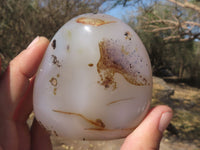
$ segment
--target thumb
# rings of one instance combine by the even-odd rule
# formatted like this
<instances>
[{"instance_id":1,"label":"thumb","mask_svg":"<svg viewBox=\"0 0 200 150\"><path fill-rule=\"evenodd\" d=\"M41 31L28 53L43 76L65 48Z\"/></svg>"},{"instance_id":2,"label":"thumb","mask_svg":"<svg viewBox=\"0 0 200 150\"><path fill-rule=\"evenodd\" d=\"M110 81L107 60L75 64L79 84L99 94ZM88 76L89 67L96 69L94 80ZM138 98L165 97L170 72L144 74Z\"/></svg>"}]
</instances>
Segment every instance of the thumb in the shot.
<instances>
[{"instance_id":1,"label":"thumb","mask_svg":"<svg viewBox=\"0 0 200 150\"><path fill-rule=\"evenodd\" d=\"M124 143L121 148L121 150L155 150L159 149L159 147L162 136L163 131L166 129L169 123L172 118L172 110L168 106L164 106L160 105L162 106L157 106L150 111L149 113L140 125L125 139Z\"/></svg>"}]
</instances>

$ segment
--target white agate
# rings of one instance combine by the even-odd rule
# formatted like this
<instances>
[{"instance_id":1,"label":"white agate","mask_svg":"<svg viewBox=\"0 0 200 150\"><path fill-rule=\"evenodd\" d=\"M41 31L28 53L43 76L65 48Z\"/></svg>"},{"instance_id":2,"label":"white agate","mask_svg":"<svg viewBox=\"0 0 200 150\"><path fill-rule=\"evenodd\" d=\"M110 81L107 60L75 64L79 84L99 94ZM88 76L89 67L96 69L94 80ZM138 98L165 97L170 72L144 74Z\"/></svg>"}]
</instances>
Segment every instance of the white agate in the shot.
<instances>
[{"instance_id":1,"label":"white agate","mask_svg":"<svg viewBox=\"0 0 200 150\"><path fill-rule=\"evenodd\" d=\"M148 110L151 101L152 89L152 84L151 65L145 48L138 36L130 27L118 19L108 15L102 14L85 14L74 18L61 27L59 31L54 36L47 49L39 69L35 80L33 97L34 111L36 118L47 130L51 131L57 135L62 136L68 139L97 140L101 140L121 138L126 136L135 129L145 116Z\"/></svg>"}]
</instances>

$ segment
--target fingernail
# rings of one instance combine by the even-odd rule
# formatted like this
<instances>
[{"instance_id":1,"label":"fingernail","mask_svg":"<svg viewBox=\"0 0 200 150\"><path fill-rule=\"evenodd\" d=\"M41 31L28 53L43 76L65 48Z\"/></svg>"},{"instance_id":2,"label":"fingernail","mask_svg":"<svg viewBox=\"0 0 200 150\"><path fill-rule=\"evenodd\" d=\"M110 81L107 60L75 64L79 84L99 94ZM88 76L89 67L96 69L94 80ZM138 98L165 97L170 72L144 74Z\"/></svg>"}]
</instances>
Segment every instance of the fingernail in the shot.
<instances>
[{"instance_id":1,"label":"fingernail","mask_svg":"<svg viewBox=\"0 0 200 150\"><path fill-rule=\"evenodd\" d=\"M162 114L159 124L159 131L162 132L166 129L169 124L171 120L173 115L172 112L166 112Z\"/></svg>"},{"instance_id":2,"label":"fingernail","mask_svg":"<svg viewBox=\"0 0 200 150\"><path fill-rule=\"evenodd\" d=\"M38 36L28 45L27 49L31 48L31 47L39 41L39 36Z\"/></svg>"}]
</instances>

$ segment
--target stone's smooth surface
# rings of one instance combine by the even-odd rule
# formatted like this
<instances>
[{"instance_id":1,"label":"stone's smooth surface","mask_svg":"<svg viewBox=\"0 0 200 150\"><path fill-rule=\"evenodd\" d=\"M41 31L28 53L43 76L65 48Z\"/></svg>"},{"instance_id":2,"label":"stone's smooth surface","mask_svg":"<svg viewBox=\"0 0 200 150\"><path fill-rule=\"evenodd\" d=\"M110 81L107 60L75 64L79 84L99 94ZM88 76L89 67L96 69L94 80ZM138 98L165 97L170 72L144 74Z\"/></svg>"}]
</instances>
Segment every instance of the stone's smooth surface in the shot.
<instances>
[{"instance_id":1,"label":"stone's smooth surface","mask_svg":"<svg viewBox=\"0 0 200 150\"><path fill-rule=\"evenodd\" d=\"M74 18L68 22L56 33L48 47L37 74L35 81L33 97L34 101L34 110L37 120L50 131L57 135L72 139L92 140L121 138L126 136L135 129L138 124L142 121L148 110L151 101L152 89L152 84L151 65L146 50L138 36L130 27L119 20L111 16L103 14L85 14Z\"/></svg>"}]
</instances>

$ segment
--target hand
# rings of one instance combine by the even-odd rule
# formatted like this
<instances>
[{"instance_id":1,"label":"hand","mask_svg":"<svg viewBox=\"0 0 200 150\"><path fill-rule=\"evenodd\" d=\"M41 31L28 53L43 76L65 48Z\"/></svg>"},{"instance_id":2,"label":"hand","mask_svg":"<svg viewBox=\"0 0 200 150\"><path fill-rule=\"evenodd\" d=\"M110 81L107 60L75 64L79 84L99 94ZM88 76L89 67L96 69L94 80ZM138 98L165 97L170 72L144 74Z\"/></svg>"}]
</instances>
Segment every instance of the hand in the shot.
<instances>
[{"instance_id":1,"label":"hand","mask_svg":"<svg viewBox=\"0 0 200 150\"><path fill-rule=\"evenodd\" d=\"M164 106L160 105L153 108L148 114L141 124L126 138L121 148L121 150L158 150L162 136L163 131L166 129L172 118L172 110L168 106Z\"/></svg>"},{"instance_id":2,"label":"hand","mask_svg":"<svg viewBox=\"0 0 200 150\"><path fill-rule=\"evenodd\" d=\"M38 122L35 119L30 131L26 122L29 116L33 109L32 97L33 85L34 77L46 49L49 43L47 39L43 37L37 37L28 47L28 48L24 50L16 57L11 61L6 71L0 79L0 150L50 150L52 149L49 136L43 128L39 126Z\"/></svg>"},{"instance_id":3,"label":"hand","mask_svg":"<svg viewBox=\"0 0 200 150\"><path fill-rule=\"evenodd\" d=\"M52 150L49 134L40 126L35 119L33 123L30 132L26 122L29 116L33 109L32 97L34 77L46 49L49 43L47 39L43 37L37 37L28 47L27 49L23 51L11 61L7 70L4 74L0 79L0 150ZM143 121L126 139L124 143L121 148L121 150L138 150L142 149L146 150L151 149L158 149L162 137L162 133L165 129L169 123L172 117L172 111L169 107L165 106L157 106L151 110ZM1 59L0 64L1 65Z\"/></svg>"}]
</instances>

